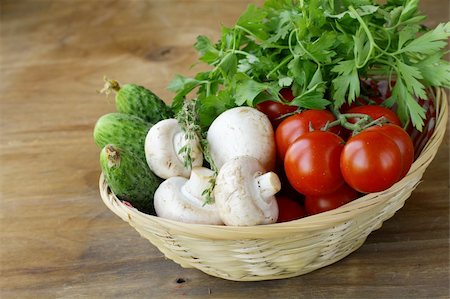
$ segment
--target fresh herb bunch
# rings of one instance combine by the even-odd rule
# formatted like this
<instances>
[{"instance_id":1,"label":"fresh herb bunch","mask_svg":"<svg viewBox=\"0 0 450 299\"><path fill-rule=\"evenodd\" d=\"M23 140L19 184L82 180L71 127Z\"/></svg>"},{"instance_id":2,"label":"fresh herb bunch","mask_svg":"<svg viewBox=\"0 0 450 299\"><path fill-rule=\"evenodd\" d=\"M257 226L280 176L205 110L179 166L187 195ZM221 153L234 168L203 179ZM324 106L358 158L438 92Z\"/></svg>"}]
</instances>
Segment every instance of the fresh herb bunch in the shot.
<instances>
[{"instance_id":1,"label":"fresh herb bunch","mask_svg":"<svg viewBox=\"0 0 450 299\"><path fill-rule=\"evenodd\" d=\"M215 184L215 180L218 174L218 170L211 156L208 143L204 131L203 134L201 128L198 124L199 122L197 110L197 98L184 101L181 108L176 115L176 118L185 135L187 143L179 150L179 154L183 155L183 162L185 167L192 170L192 161L193 163L192 153L194 150L192 147L196 140L200 142L199 146L203 154L204 158L213 172L213 176L209 182L208 188L203 191L202 194L205 198L205 204L209 204L214 203L213 191Z\"/></svg>"},{"instance_id":2,"label":"fresh herb bunch","mask_svg":"<svg viewBox=\"0 0 450 299\"><path fill-rule=\"evenodd\" d=\"M195 142L193 141L199 141L201 136L201 129L198 123L198 115L196 111L196 99L184 101L182 106L176 115L177 120L184 133L186 144L180 148L178 154L182 154L184 158L184 166L188 169L192 169L192 161L193 163L192 153L194 149L192 147Z\"/></svg>"},{"instance_id":3,"label":"fresh herb bunch","mask_svg":"<svg viewBox=\"0 0 450 299\"><path fill-rule=\"evenodd\" d=\"M346 102L351 104L360 94L360 79L383 76L392 82L392 96L383 103L390 107L396 104L399 117L405 125L411 121L416 128L421 130L425 116L424 109L417 103L416 98L427 98L426 87L433 86L450 87L450 64L442 58L444 48L450 35L450 23L438 25L434 30L428 30L420 24L426 18L418 12L418 0L389 0L382 5L370 0L267 0L261 8L251 4L232 28L222 27L222 38L215 44L205 36L198 36L195 46L200 55L200 60L212 66L210 71L200 72L193 79L179 75L169 84L169 89L175 92L173 108L179 111L185 98L192 92L196 93L199 118L202 128L208 127L218 114L230 108L243 105L253 106L268 99L283 102L279 92L282 87L291 87L296 98L288 104L304 109L324 109L331 104L335 110Z\"/></svg>"}]
</instances>

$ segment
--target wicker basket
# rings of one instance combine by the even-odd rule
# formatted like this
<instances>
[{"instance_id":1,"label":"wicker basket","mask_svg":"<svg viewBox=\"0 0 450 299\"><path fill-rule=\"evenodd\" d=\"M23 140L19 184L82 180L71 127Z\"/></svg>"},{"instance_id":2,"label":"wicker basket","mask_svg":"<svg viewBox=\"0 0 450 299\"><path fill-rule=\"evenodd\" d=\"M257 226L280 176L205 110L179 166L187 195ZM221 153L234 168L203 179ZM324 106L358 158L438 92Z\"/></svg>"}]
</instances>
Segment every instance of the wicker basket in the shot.
<instances>
[{"instance_id":1,"label":"wicker basket","mask_svg":"<svg viewBox=\"0 0 450 299\"><path fill-rule=\"evenodd\" d=\"M425 170L434 157L445 134L448 105L445 92L441 89L436 89L434 94L437 116L436 126L432 136L418 158L413 164L407 176L387 190L382 192L369 194L334 210L293 221L282 223L249 227L236 227L190 224L181 223L145 214L124 204L111 192L102 175L100 179L100 191L102 199L108 208L133 227L160 250L168 258L186 268L196 268L208 274L230 280L243 281L255 281L293 277L310 272L333 263L343 258L360 247L371 232L381 227L383 222L391 217L403 206L405 201L419 183Z\"/></svg>"}]
</instances>

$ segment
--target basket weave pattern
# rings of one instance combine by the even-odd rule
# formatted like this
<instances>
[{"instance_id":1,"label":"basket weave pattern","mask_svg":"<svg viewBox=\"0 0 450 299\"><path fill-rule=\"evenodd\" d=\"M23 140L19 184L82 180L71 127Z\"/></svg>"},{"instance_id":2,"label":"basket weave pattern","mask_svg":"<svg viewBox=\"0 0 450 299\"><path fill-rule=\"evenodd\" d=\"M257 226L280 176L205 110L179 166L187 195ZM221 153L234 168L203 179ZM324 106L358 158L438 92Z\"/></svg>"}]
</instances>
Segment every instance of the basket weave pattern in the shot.
<instances>
[{"instance_id":1,"label":"basket weave pattern","mask_svg":"<svg viewBox=\"0 0 450 299\"><path fill-rule=\"evenodd\" d=\"M187 268L194 267L208 274L226 279L240 281L255 281L293 277L310 272L333 263L343 258L360 247L371 232L381 227L382 223L394 215L402 206L411 193L420 182L424 172L434 157L444 137L448 116L448 105L446 95L442 89L435 89L434 96L437 113L437 120L434 132L421 154L413 164L407 176L388 189L382 192L368 194L339 208L323 213L293 221L282 223L249 227L236 227L190 224L181 223L142 213L121 202L110 190L102 175L100 179L100 191L102 199L109 209L131 225L144 237L157 247L166 257Z\"/></svg>"}]
</instances>

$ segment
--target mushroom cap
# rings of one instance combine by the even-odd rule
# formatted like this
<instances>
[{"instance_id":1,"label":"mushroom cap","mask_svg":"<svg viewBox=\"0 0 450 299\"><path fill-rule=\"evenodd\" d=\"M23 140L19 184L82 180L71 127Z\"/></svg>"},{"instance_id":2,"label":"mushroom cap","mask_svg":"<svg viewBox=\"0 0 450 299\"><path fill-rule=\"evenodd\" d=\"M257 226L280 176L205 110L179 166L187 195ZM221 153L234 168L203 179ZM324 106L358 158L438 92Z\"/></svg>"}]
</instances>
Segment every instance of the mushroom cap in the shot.
<instances>
[{"instance_id":1,"label":"mushroom cap","mask_svg":"<svg viewBox=\"0 0 450 299\"><path fill-rule=\"evenodd\" d=\"M180 149L189 142L192 148L191 157L193 158L192 165L194 167L203 165L203 157L198 140L196 139L187 141L181 128L176 119L166 119L159 122L152 127L147 134L145 142L145 151L147 163L152 171L158 176L165 179L175 176L180 176L188 178L191 170L185 167L183 160L183 154L179 154Z\"/></svg>"},{"instance_id":2,"label":"mushroom cap","mask_svg":"<svg viewBox=\"0 0 450 299\"><path fill-rule=\"evenodd\" d=\"M171 177L160 184L154 195L154 205L157 216L185 223L210 224L223 224L215 204L210 204L204 205L201 200L189 195L188 193L183 191L183 186L187 183L187 179L183 177Z\"/></svg>"},{"instance_id":3,"label":"mushroom cap","mask_svg":"<svg viewBox=\"0 0 450 299\"><path fill-rule=\"evenodd\" d=\"M278 206L274 196L263 198L258 183L257 178L265 172L264 168L256 158L249 156L242 156L234 158L223 165L218 174L214 191L215 201L222 219L226 225L239 226L249 226L261 224L276 223L278 216Z\"/></svg>"},{"instance_id":4,"label":"mushroom cap","mask_svg":"<svg viewBox=\"0 0 450 299\"><path fill-rule=\"evenodd\" d=\"M210 148L210 152L214 162L219 169L229 160L236 157L246 155L254 157L259 160L266 170L273 170L275 165L275 157L276 153L273 128L267 116L256 109L249 107L237 107L226 111L219 115L213 122L208 130L207 139Z\"/></svg>"}]
</instances>

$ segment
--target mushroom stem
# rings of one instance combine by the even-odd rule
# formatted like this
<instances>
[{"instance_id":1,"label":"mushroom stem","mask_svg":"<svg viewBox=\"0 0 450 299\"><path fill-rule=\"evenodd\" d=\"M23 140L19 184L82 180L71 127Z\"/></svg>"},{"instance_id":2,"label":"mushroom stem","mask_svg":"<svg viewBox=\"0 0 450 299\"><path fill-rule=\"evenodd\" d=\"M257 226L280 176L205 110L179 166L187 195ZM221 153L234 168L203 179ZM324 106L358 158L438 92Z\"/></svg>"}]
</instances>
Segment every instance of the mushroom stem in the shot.
<instances>
[{"instance_id":1,"label":"mushroom stem","mask_svg":"<svg viewBox=\"0 0 450 299\"><path fill-rule=\"evenodd\" d=\"M261 224L276 223L279 211L276 199L273 195L282 187L276 174L272 172L266 173L266 169L262 165L257 159L251 156L239 156L226 162L219 171L214 189L214 198L222 220L226 225L241 226L249 226Z\"/></svg>"},{"instance_id":2,"label":"mushroom stem","mask_svg":"<svg viewBox=\"0 0 450 299\"><path fill-rule=\"evenodd\" d=\"M156 214L160 217L186 223L210 224L221 225L223 223L216 205L214 203L205 205L202 196L203 190L200 190L209 180L207 169L200 167L194 167L193 174L189 180L183 177L177 176L169 178L160 184L154 195L154 203Z\"/></svg>"},{"instance_id":3,"label":"mushroom stem","mask_svg":"<svg viewBox=\"0 0 450 299\"><path fill-rule=\"evenodd\" d=\"M202 167L194 167L191 172L190 178L181 189L182 194L186 197L193 201L200 201L202 205L206 199L204 194L203 196L203 191L210 187L210 181L213 177L214 173L212 170Z\"/></svg>"},{"instance_id":4,"label":"mushroom stem","mask_svg":"<svg viewBox=\"0 0 450 299\"><path fill-rule=\"evenodd\" d=\"M279 179L277 175L273 172L267 172L267 173L257 176L255 179L256 184L262 198L267 202L272 201L271 197L277 193L281 188L281 184Z\"/></svg>"}]
</instances>

